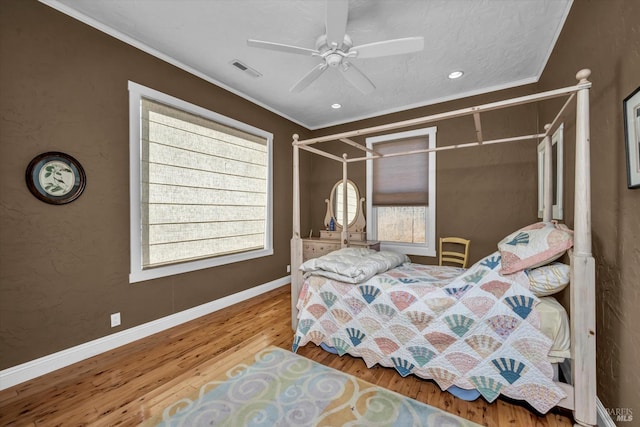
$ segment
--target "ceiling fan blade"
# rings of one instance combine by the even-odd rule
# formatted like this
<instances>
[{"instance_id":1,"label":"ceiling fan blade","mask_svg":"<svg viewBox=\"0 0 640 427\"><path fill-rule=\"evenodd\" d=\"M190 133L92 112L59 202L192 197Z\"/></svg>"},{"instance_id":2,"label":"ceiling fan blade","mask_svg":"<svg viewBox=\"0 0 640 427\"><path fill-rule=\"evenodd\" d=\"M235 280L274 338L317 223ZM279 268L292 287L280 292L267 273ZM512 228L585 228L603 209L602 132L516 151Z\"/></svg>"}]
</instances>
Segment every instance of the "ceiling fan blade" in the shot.
<instances>
[{"instance_id":1,"label":"ceiling fan blade","mask_svg":"<svg viewBox=\"0 0 640 427\"><path fill-rule=\"evenodd\" d=\"M327 43L329 47L333 47L335 45L338 49L342 44L345 36L348 16L348 0L326 0L326 29Z\"/></svg>"},{"instance_id":2,"label":"ceiling fan blade","mask_svg":"<svg viewBox=\"0 0 640 427\"><path fill-rule=\"evenodd\" d=\"M424 49L424 37L408 37L410 38L405 38L389 40L366 44L353 47L348 51L351 52L356 51L357 53L356 58L371 58L387 56L410 53L420 51Z\"/></svg>"},{"instance_id":3,"label":"ceiling fan blade","mask_svg":"<svg viewBox=\"0 0 640 427\"><path fill-rule=\"evenodd\" d=\"M265 41L250 39L247 40L247 46L254 47L283 52L311 56L315 54L320 54L317 50L283 44Z\"/></svg>"},{"instance_id":4,"label":"ceiling fan blade","mask_svg":"<svg viewBox=\"0 0 640 427\"><path fill-rule=\"evenodd\" d=\"M361 71L348 61L343 61L340 67L339 67L344 77L354 86L364 94L368 94L375 90L375 86Z\"/></svg>"},{"instance_id":5,"label":"ceiling fan blade","mask_svg":"<svg viewBox=\"0 0 640 427\"><path fill-rule=\"evenodd\" d=\"M293 86L290 88L290 92L294 92L295 93L299 92L303 90L319 77L329 66L325 63L319 64L303 77Z\"/></svg>"}]
</instances>

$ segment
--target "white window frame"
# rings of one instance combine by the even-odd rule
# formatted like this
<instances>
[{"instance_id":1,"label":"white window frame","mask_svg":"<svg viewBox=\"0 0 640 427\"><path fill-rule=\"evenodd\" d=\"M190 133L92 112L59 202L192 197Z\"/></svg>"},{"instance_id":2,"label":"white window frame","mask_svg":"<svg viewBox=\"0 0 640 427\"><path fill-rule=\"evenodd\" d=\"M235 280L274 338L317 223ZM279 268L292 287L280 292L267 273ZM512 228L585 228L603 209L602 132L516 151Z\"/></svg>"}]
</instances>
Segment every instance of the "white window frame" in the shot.
<instances>
[{"instance_id":1,"label":"white window frame","mask_svg":"<svg viewBox=\"0 0 640 427\"><path fill-rule=\"evenodd\" d=\"M128 81L129 97L130 145L130 257L131 262L129 280L132 283L194 271L267 256L273 255L273 159L272 154L273 134L219 114L139 84ZM150 99L164 104L245 132L259 136L267 140L267 212L265 224L265 243L264 248L243 252L154 267L147 269L142 269L142 252L141 169L141 102L142 98Z\"/></svg>"},{"instance_id":2,"label":"white window frame","mask_svg":"<svg viewBox=\"0 0 640 427\"><path fill-rule=\"evenodd\" d=\"M425 243L381 242L381 249L390 250L409 255L429 256L436 257L436 245L435 241L436 235L436 152L432 151L429 155L428 165L429 169L429 182L428 205L426 209L427 221L426 219ZM369 149L375 150L375 144L377 143L420 136L428 136L428 148L433 150L436 146L436 139L437 127L419 129L366 138L366 144ZM377 240L377 208L372 205L373 183L373 159L366 160L366 182L368 222L367 235L367 240Z\"/></svg>"},{"instance_id":3,"label":"white window frame","mask_svg":"<svg viewBox=\"0 0 640 427\"><path fill-rule=\"evenodd\" d=\"M563 220L563 138L564 124L561 124L552 136L552 146L556 144L556 158L554 163L557 167L556 176L556 182L551 184L555 185L556 196L556 203L552 207L552 219ZM544 176L545 152L544 141L539 143L537 148L538 152L538 217L543 219L544 209Z\"/></svg>"}]
</instances>

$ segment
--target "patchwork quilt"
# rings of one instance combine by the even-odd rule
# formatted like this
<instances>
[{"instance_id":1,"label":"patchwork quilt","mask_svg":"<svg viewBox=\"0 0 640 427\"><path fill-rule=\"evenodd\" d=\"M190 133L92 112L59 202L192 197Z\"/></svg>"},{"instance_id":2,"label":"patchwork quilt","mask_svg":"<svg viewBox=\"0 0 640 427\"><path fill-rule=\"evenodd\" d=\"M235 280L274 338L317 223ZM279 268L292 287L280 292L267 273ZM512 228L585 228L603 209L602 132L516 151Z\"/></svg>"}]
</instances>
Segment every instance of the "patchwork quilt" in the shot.
<instances>
[{"instance_id":1,"label":"patchwork quilt","mask_svg":"<svg viewBox=\"0 0 640 427\"><path fill-rule=\"evenodd\" d=\"M567 395L552 381L553 369L546 357L553 342L539 330L540 319L535 306L539 300L529 291L528 277L522 272L507 276L500 275L501 254L496 251L467 270L407 263L377 275L362 283L353 284L314 275L306 277L297 306L299 311L297 331L294 338L293 351L310 342L334 347L340 355L347 353L364 359L369 368L377 364L394 368L403 376L411 374L434 381L444 390L453 385L465 389L477 389L489 403L500 394L525 401L544 414Z\"/></svg>"}]
</instances>

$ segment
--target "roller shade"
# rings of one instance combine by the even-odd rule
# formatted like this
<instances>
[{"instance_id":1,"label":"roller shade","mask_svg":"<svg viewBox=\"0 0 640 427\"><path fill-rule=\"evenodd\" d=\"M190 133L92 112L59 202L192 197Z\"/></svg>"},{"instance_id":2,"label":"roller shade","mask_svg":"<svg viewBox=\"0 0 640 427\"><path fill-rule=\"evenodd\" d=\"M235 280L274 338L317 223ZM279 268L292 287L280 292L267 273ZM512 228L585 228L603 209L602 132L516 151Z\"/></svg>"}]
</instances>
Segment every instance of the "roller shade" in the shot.
<instances>
[{"instance_id":1,"label":"roller shade","mask_svg":"<svg viewBox=\"0 0 640 427\"><path fill-rule=\"evenodd\" d=\"M374 159L372 175L373 179L372 205L377 206L428 206L428 190L429 152L423 153ZM375 143L374 150L382 155L428 149L428 135L415 137L385 142Z\"/></svg>"}]
</instances>

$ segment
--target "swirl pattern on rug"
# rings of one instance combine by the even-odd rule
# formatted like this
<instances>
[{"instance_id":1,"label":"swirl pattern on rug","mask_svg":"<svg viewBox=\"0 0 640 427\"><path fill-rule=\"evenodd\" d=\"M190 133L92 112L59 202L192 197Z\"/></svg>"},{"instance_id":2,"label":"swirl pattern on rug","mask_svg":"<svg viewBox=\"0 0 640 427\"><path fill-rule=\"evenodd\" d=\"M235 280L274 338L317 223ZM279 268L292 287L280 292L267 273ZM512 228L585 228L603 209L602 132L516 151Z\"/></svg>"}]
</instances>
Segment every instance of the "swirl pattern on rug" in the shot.
<instances>
[{"instance_id":1,"label":"swirl pattern on rug","mask_svg":"<svg viewBox=\"0 0 640 427\"><path fill-rule=\"evenodd\" d=\"M250 364L239 364L227 371L227 378L209 381L201 387L196 397L179 399L164 409L160 426L269 426L388 426L473 427L479 425L438 409L369 383L276 347L269 347L255 354L255 360Z\"/></svg>"}]
</instances>

